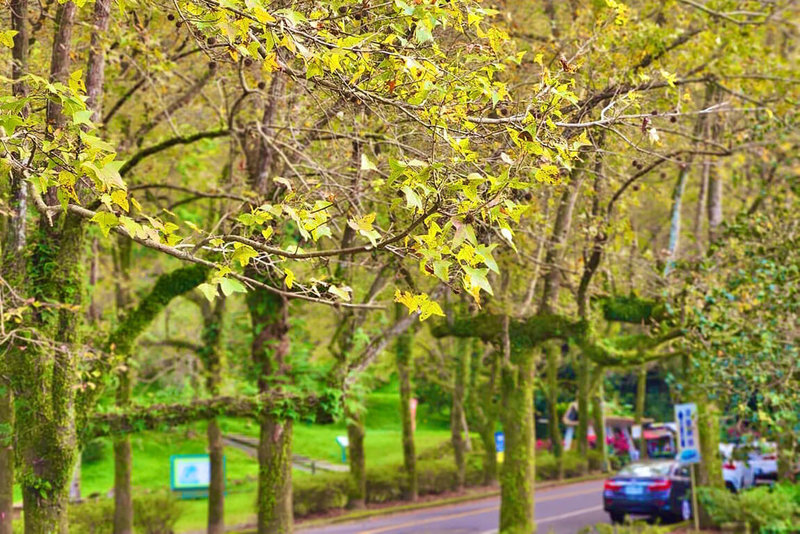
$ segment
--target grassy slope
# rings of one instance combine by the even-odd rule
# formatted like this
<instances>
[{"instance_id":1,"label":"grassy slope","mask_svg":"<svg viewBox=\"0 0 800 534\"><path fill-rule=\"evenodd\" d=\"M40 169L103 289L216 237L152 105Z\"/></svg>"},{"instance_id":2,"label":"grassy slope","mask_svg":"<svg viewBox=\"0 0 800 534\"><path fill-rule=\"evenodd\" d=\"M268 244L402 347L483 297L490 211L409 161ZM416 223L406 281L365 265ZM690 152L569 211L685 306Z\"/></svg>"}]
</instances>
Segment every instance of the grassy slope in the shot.
<instances>
[{"instance_id":1,"label":"grassy slope","mask_svg":"<svg viewBox=\"0 0 800 534\"><path fill-rule=\"evenodd\" d=\"M169 487L169 457L174 454L206 453L205 422L163 432L148 432L132 436L133 465L132 484L138 492L163 491ZM398 394L396 384L392 383L369 396L367 406L366 460L368 468L401 463L402 457ZM256 486L257 462L240 450L228 447L226 453L228 492L226 499L226 522L231 525L253 521ZM335 441L336 436L346 434L344 422L327 425L319 425L301 422L295 425L293 449L295 453L332 463L341 463L341 452ZM87 496L97 493L104 495L113 488L113 453L108 439L102 460L82 466L82 495ZM429 414L424 405L420 405L417 417L418 425L416 433L418 455L450 438L446 417ZM206 500L182 501L184 513L177 527L178 531L201 530L206 526ZM258 436L258 426L252 421L240 419L227 419L222 422L223 432ZM295 478L311 477L308 473L296 470L292 473Z\"/></svg>"}]
</instances>

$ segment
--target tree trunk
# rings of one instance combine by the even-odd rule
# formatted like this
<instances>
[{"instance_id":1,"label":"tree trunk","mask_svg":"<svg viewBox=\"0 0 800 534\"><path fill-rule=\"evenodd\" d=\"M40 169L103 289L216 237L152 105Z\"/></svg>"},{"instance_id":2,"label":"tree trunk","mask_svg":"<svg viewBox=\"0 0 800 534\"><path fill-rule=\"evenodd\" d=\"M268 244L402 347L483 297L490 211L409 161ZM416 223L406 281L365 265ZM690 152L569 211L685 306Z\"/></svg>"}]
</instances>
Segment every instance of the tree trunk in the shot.
<instances>
[{"instance_id":1,"label":"tree trunk","mask_svg":"<svg viewBox=\"0 0 800 534\"><path fill-rule=\"evenodd\" d=\"M133 494L131 486L132 456L130 438L130 434L122 434L114 438L114 517L114 534L133 534ZM130 404L131 386L131 380L130 371L126 369L120 373L117 394L117 407L123 410Z\"/></svg>"},{"instance_id":2,"label":"tree trunk","mask_svg":"<svg viewBox=\"0 0 800 534\"><path fill-rule=\"evenodd\" d=\"M0 361L0 534L12 534L14 469L13 428L14 423L13 400L11 385L3 379L7 372L4 365Z\"/></svg>"},{"instance_id":3,"label":"tree trunk","mask_svg":"<svg viewBox=\"0 0 800 534\"><path fill-rule=\"evenodd\" d=\"M673 190L669 233L667 249L667 256L664 271L665 276L671 272L674 266L677 257L681 231L681 220L682 202L686 183L690 168L690 163L681 163L678 179Z\"/></svg>"},{"instance_id":4,"label":"tree trunk","mask_svg":"<svg viewBox=\"0 0 800 534\"><path fill-rule=\"evenodd\" d=\"M457 490L462 490L465 484L466 472L466 445L463 430L463 425L466 388L467 376L469 372L469 357L466 337L455 341L454 365L455 364L451 414L451 442L453 447L457 473Z\"/></svg>"},{"instance_id":5,"label":"tree trunk","mask_svg":"<svg viewBox=\"0 0 800 534\"><path fill-rule=\"evenodd\" d=\"M637 376L637 388L635 408L635 424L641 427L643 423L646 395L647 373L647 367L643 365L638 371ZM640 460L644 460L647 455L646 441L644 438L644 431L642 428L642 433L640 437L639 446Z\"/></svg>"},{"instance_id":6,"label":"tree trunk","mask_svg":"<svg viewBox=\"0 0 800 534\"><path fill-rule=\"evenodd\" d=\"M558 379L559 364L561 348L558 343L551 341L546 343L544 348L546 355L546 387L545 392L547 397L548 411L548 424L549 434L553 454L555 456L558 468L558 480L563 479L564 473L563 450L563 442L557 405L559 396Z\"/></svg>"},{"instance_id":7,"label":"tree trunk","mask_svg":"<svg viewBox=\"0 0 800 534\"><path fill-rule=\"evenodd\" d=\"M210 467L210 481L208 497L208 511L207 534L221 534L225 533L224 510L225 476L224 455L224 446L221 431L217 419L210 419L207 426L207 433Z\"/></svg>"},{"instance_id":8,"label":"tree trunk","mask_svg":"<svg viewBox=\"0 0 800 534\"><path fill-rule=\"evenodd\" d=\"M794 482L795 477L796 453L795 455L796 442L791 429L783 427L778 442L777 474L779 482Z\"/></svg>"},{"instance_id":9,"label":"tree trunk","mask_svg":"<svg viewBox=\"0 0 800 534\"><path fill-rule=\"evenodd\" d=\"M206 377L206 389L212 397L219 395L222 379L222 338L225 303L225 298L218 296L212 305L203 299L202 304L204 325L201 337L203 342L199 355L203 363ZM221 431L217 420L213 419L208 422L207 433L210 467L210 480L208 500L207 534L223 534L225 530L224 512L225 492L225 478L224 447Z\"/></svg>"},{"instance_id":10,"label":"tree trunk","mask_svg":"<svg viewBox=\"0 0 800 534\"><path fill-rule=\"evenodd\" d=\"M702 396L696 399L698 419L698 425L701 457L701 461L697 466L697 486L724 488L725 484L723 477L722 465L719 453L720 434L719 421L719 414L715 405L706 398ZM714 526L708 513L702 507L699 511L699 521L702 528L710 528Z\"/></svg>"},{"instance_id":11,"label":"tree trunk","mask_svg":"<svg viewBox=\"0 0 800 534\"><path fill-rule=\"evenodd\" d=\"M410 404L412 396L412 387L411 378L413 371L412 336L408 331L398 336L396 343L396 357L398 370L400 393L400 405L402 428L402 439L404 466L407 484L407 493L406 498L411 501L416 501L418 495L415 446L413 424L410 408ZM396 309L399 317L403 312L397 304Z\"/></svg>"},{"instance_id":12,"label":"tree trunk","mask_svg":"<svg viewBox=\"0 0 800 534\"><path fill-rule=\"evenodd\" d=\"M600 468L602 472L608 472L609 468L608 455L606 444L605 425L604 400L604 387L602 378L596 390L592 396L592 409L594 420L593 425L595 429L596 442L596 447L601 455L601 464Z\"/></svg>"},{"instance_id":13,"label":"tree trunk","mask_svg":"<svg viewBox=\"0 0 800 534\"><path fill-rule=\"evenodd\" d=\"M293 530L291 473L292 457L291 446L292 422L270 413L261 416L261 427L258 453L259 465L257 512L258 520L258 534L290 534ZM266 394L274 391L276 380L289 371L287 359L290 346L288 316L288 301L283 297L262 289L248 291L246 299L253 330L252 357L257 369L259 393ZM250 275L258 276L256 272Z\"/></svg>"},{"instance_id":14,"label":"tree trunk","mask_svg":"<svg viewBox=\"0 0 800 534\"><path fill-rule=\"evenodd\" d=\"M258 534L291 534L293 530L292 501L292 475L291 471L292 461L291 443L292 437L292 420L282 420L271 414L262 415L258 456L259 464L258 487L258 510L257 514Z\"/></svg>"},{"instance_id":15,"label":"tree trunk","mask_svg":"<svg viewBox=\"0 0 800 534\"><path fill-rule=\"evenodd\" d=\"M578 413L578 423L576 432L577 450L579 454L582 458L586 458L588 453L588 428L591 417L590 410L590 371L589 358L581 354L578 361L578 397L577 401ZM588 464L583 463L583 474L588 474Z\"/></svg>"},{"instance_id":16,"label":"tree trunk","mask_svg":"<svg viewBox=\"0 0 800 534\"><path fill-rule=\"evenodd\" d=\"M363 509L366 505L366 475L364 441L365 437L365 430L363 416L359 411L345 408L346 412L348 441L349 462L352 485L349 501L350 506L356 509Z\"/></svg>"},{"instance_id":17,"label":"tree trunk","mask_svg":"<svg viewBox=\"0 0 800 534\"><path fill-rule=\"evenodd\" d=\"M718 238L719 228L722 223L723 217L723 195L722 180L715 165L712 165L709 170L708 204L709 242L713 242Z\"/></svg>"},{"instance_id":18,"label":"tree trunk","mask_svg":"<svg viewBox=\"0 0 800 534\"><path fill-rule=\"evenodd\" d=\"M535 458L534 397L535 368L534 350L511 347L506 352L511 356L503 363L502 376L502 420L506 447L501 477L500 532L504 534L529 534L535 531L534 514Z\"/></svg>"}]
</instances>

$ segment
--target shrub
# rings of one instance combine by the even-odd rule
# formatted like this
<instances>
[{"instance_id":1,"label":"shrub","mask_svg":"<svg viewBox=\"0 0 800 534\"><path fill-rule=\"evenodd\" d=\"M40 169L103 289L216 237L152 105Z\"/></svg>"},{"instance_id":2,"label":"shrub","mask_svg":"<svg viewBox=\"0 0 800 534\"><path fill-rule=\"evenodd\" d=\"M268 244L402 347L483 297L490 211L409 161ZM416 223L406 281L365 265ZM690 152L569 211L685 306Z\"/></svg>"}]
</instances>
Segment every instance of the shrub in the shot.
<instances>
[{"instance_id":1,"label":"shrub","mask_svg":"<svg viewBox=\"0 0 800 534\"><path fill-rule=\"evenodd\" d=\"M800 509L794 500L794 495L786 491L773 491L770 487L761 487L740 493L739 500L744 520L752 529L763 533L770 532L797 532L800 525Z\"/></svg>"},{"instance_id":2,"label":"shrub","mask_svg":"<svg viewBox=\"0 0 800 534\"><path fill-rule=\"evenodd\" d=\"M171 493L157 493L134 498L133 504L134 508L134 527L143 534L170 534L174 533L174 527L180 517L182 511L178 499Z\"/></svg>"},{"instance_id":3,"label":"shrub","mask_svg":"<svg viewBox=\"0 0 800 534\"><path fill-rule=\"evenodd\" d=\"M348 498L350 479L346 474L331 473L316 474L313 478L295 480L293 484L293 508L295 516L304 516L315 513L344 508L347 504Z\"/></svg>"},{"instance_id":4,"label":"shrub","mask_svg":"<svg viewBox=\"0 0 800 534\"><path fill-rule=\"evenodd\" d=\"M96 439L89 442L85 445L81 454L81 461L85 464L90 464L98 462L105 458L107 449L107 444L105 440L100 439Z\"/></svg>"},{"instance_id":5,"label":"shrub","mask_svg":"<svg viewBox=\"0 0 800 534\"><path fill-rule=\"evenodd\" d=\"M99 499L87 501L79 504L72 504L69 508L69 522L71 534L111 534L113 529L114 502L110 499Z\"/></svg>"},{"instance_id":6,"label":"shrub","mask_svg":"<svg viewBox=\"0 0 800 534\"><path fill-rule=\"evenodd\" d=\"M797 501L799 488L789 485L779 485L774 488L760 487L735 495L725 490L713 488L699 488L698 497L702 505L715 525L720 526L732 523L749 525L751 531L764 533L782 533L797 532L800 525L800 505Z\"/></svg>"},{"instance_id":7,"label":"shrub","mask_svg":"<svg viewBox=\"0 0 800 534\"><path fill-rule=\"evenodd\" d=\"M737 496L726 489L703 487L698 488L698 499L699 503L706 512L713 523L718 526L728 523L740 523L743 519Z\"/></svg>"}]
</instances>

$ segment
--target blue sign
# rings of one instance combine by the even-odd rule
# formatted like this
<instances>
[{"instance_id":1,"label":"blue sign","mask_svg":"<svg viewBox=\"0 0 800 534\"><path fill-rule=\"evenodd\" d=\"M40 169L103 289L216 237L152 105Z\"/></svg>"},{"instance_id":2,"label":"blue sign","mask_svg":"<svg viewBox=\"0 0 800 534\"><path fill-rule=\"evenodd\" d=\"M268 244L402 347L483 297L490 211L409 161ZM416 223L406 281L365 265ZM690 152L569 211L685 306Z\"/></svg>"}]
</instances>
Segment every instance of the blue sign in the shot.
<instances>
[{"instance_id":1,"label":"blue sign","mask_svg":"<svg viewBox=\"0 0 800 534\"><path fill-rule=\"evenodd\" d=\"M505 443L504 434L501 430L495 433L495 447L497 453L503 453L505 448Z\"/></svg>"},{"instance_id":2,"label":"blue sign","mask_svg":"<svg viewBox=\"0 0 800 534\"><path fill-rule=\"evenodd\" d=\"M678 429L678 437L679 453L677 459L685 463L698 463L701 457L699 443L699 437L697 417L697 408L695 403L688 403L684 404L675 405L675 412L676 422Z\"/></svg>"}]
</instances>

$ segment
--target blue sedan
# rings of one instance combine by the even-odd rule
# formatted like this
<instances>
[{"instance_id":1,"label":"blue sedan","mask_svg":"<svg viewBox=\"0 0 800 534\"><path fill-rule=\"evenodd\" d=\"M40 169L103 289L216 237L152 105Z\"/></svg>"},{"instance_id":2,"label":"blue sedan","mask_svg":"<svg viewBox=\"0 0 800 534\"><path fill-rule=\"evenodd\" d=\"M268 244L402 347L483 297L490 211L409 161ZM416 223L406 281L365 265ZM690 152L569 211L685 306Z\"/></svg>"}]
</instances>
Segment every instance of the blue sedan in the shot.
<instances>
[{"instance_id":1,"label":"blue sedan","mask_svg":"<svg viewBox=\"0 0 800 534\"><path fill-rule=\"evenodd\" d=\"M609 513L612 522L619 523L624 521L626 515L646 516L667 521L687 520L692 517L689 465L674 461L663 461L651 463L637 463L626 466L616 475L606 480L604 486L603 499L605 511Z\"/></svg>"}]
</instances>

